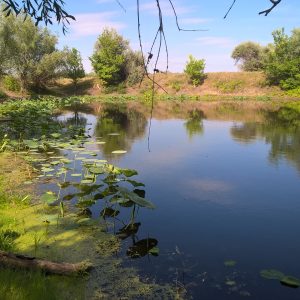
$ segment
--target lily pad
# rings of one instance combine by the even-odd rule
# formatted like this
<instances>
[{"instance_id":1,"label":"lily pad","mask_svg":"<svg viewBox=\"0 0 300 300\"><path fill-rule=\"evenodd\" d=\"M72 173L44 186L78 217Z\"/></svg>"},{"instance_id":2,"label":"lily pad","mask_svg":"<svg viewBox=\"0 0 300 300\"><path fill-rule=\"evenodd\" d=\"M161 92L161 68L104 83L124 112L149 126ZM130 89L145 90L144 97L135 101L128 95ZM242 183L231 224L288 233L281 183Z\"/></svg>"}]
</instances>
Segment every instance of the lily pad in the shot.
<instances>
[{"instance_id":1,"label":"lily pad","mask_svg":"<svg viewBox=\"0 0 300 300\"><path fill-rule=\"evenodd\" d=\"M229 260L224 262L224 266L228 267L232 267L236 265L237 263L237 262L233 260Z\"/></svg>"},{"instance_id":2,"label":"lily pad","mask_svg":"<svg viewBox=\"0 0 300 300\"><path fill-rule=\"evenodd\" d=\"M281 284L292 288L298 288L300 285L300 279L290 276L284 276L280 281Z\"/></svg>"},{"instance_id":3,"label":"lily pad","mask_svg":"<svg viewBox=\"0 0 300 300\"><path fill-rule=\"evenodd\" d=\"M125 150L116 150L111 152L113 153L111 154L124 154L128 152Z\"/></svg>"},{"instance_id":4,"label":"lily pad","mask_svg":"<svg viewBox=\"0 0 300 300\"><path fill-rule=\"evenodd\" d=\"M286 275L281 272L277 270L273 269L265 269L267 270L262 270L260 273L261 277L266 278L264 279L269 279L280 280L285 277L285 276Z\"/></svg>"},{"instance_id":5,"label":"lily pad","mask_svg":"<svg viewBox=\"0 0 300 300\"><path fill-rule=\"evenodd\" d=\"M42 195L40 199L44 202L50 204L56 201L57 200L57 196L55 194L51 193L46 193Z\"/></svg>"}]
</instances>

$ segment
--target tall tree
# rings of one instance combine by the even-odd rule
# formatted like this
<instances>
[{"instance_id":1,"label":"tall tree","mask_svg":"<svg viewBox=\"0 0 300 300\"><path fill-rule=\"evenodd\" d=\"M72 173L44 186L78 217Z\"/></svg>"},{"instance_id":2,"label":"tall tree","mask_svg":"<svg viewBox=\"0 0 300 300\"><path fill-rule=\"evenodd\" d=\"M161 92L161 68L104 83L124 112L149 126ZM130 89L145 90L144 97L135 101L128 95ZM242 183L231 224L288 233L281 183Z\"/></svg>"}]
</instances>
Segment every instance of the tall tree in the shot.
<instances>
[{"instance_id":1,"label":"tall tree","mask_svg":"<svg viewBox=\"0 0 300 300\"><path fill-rule=\"evenodd\" d=\"M99 37L95 45L95 49L93 54L90 59L95 72L104 85L116 85L126 80L126 53L129 49L129 42L126 40L113 29L105 28Z\"/></svg>"},{"instance_id":2,"label":"tall tree","mask_svg":"<svg viewBox=\"0 0 300 300\"><path fill-rule=\"evenodd\" d=\"M258 71L263 69L264 63L264 58L265 48L258 44L250 41L242 43L235 47L233 51L231 56L235 61L236 64L238 64L239 68L243 70L244 71Z\"/></svg>"},{"instance_id":3,"label":"tall tree","mask_svg":"<svg viewBox=\"0 0 300 300\"><path fill-rule=\"evenodd\" d=\"M63 51L64 55L64 61L63 65L64 71L64 76L68 78L72 79L73 82L76 89L79 78L80 79L84 77L85 76L85 72L83 67L82 60L80 53L76 48L68 49L70 48L65 47Z\"/></svg>"},{"instance_id":4,"label":"tall tree","mask_svg":"<svg viewBox=\"0 0 300 300\"><path fill-rule=\"evenodd\" d=\"M0 46L2 59L0 63L1 67L3 73L10 74L18 78L23 89L27 89L33 86L39 88L43 87L47 82L60 75L61 69L62 55L56 50L57 38L46 29L35 26L34 22L28 17L24 22L24 17L20 15L18 17L11 15L6 17L4 13L0 13Z\"/></svg>"}]
</instances>

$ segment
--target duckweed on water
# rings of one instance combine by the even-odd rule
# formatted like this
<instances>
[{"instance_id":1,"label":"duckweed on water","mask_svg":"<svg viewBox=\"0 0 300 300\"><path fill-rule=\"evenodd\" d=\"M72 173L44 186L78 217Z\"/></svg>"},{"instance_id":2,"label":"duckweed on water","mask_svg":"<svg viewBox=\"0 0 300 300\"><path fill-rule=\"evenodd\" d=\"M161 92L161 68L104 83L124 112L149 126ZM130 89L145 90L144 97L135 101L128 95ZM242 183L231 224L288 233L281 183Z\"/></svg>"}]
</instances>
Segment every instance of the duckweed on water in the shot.
<instances>
[{"instance_id":1,"label":"duckweed on water","mask_svg":"<svg viewBox=\"0 0 300 300\"><path fill-rule=\"evenodd\" d=\"M13 299L27 299L30 293L32 299L64 299L68 298L81 299L88 297L92 299L126 296L131 297L158 297L168 299L174 296L171 287L142 283L134 270L120 267L121 260L112 258L112 254L118 251L120 244L119 239L105 232L109 224L107 219L115 218L121 210L131 209L130 220L125 227L130 228L135 222L137 207L154 208L153 204L145 198L145 191L136 189L145 185L132 179L138 173L134 170L118 168L99 158L97 152L89 150L88 146L105 142L93 141L82 126L63 124L54 115L58 107L63 107L62 103L54 100L38 103L8 103L0 108L0 114L11 118L10 124L0 125L0 137L5 137L5 145L0 150L8 153L0 155L3 161L1 168L4 174L0 186L7 186L6 182L12 173L22 165L22 176L15 174L9 179L14 187L14 191L22 191L17 198L12 189L5 189L1 201L1 248L7 250L56 261L73 262L89 261L95 267L88 278L70 278L71 285L66 286L68 279L61 280L61 284L56 284L56 276L46 277L42 274L19 271L1 270L0 277L7 278L0 286L8 288L0 295L6 295L7 291L12 290L11 295L15 295ZM25 282L29 275L47 296L46 298L37 287L33 294L34 286L22 284L18 289L18 280ZM45 192L30 202L28 195L32 194L36 184L40 187L45 186ZM102 208L93 220L89 208L93 206L101 198ZM158 247L146 247L146 254L158 255ZM8 233L12 230L17 234L12 238ZM55 287L50 292L52 280Z\"/></svg>"}]
</instances>

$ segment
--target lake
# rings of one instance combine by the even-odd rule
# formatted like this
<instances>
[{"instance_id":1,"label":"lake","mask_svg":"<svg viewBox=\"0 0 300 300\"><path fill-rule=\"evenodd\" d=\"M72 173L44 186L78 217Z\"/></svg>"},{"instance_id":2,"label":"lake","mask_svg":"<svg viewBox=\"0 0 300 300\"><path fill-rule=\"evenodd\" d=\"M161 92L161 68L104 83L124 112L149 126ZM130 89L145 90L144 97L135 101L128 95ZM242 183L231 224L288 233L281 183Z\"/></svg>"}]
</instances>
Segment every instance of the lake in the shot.
<instances>
[{"instance_id":1,"label":"lake","mask_svg":"<svg viewBox=\"0 0 300 300\"><path fill-rule=\"evenodd\" d=\"M192 104L159 105L155 108L152 120L149 119L149 108L141 105L108 105L99 107L95 104L91 111L77 113L75 120L85 125L87 132L96 140L102 138L107 142L102 145L91 145L90 150L100 150L98 157L123 168L136 169L139 174L134 179L145 184L146 198L156 205L154 210L140 208L136 219L137 227L134 234L123 237L123 249L118 255L124 256L124 265L138 268L141 275L146 280L173 284L189 299L300 299L299 290L282 285L277 278L278 270L287 276L300 277L299 261L300 257L300 129L293 123L283 123L272 113L260 110L231 107L203 107ZM157 240L159 256L148 255L138 258L128 257L128 248L139 241L147 238ZM125 225L121 221L130 215L122 211L108 231L116 233ZM68 112L58 118L63 122L74 122L74 113ZM103 204L99 201L91 207L94 217L98 216ZM123 154L111 154L116 150L125 150Z\"/></svg>"}]
</instances>

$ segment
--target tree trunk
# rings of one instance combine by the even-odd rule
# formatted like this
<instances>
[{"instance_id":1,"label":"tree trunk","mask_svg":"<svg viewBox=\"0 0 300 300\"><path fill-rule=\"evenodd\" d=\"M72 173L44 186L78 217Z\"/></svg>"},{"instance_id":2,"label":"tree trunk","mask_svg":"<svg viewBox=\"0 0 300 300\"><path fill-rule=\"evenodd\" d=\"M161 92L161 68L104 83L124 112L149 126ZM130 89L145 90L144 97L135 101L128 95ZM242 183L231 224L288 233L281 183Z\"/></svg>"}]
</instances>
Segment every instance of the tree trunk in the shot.
<instances>
[{"instance_id":1,"label":"tree trunk","mask_svg":"<svg viewBox=\"0 0 300 300\"><path fill-rule=\"evenodd\" d=\"M33 270L39 270L43 271L48 274L67 275L75 275L81 272L86 272L91 269L91 265L84 263L71 264L69 263L58 263L50 261L38 259L37 258L9 253L8 252L0 251L0 264L9 267L14 267Z\"/></svg>"}]
</instances>

